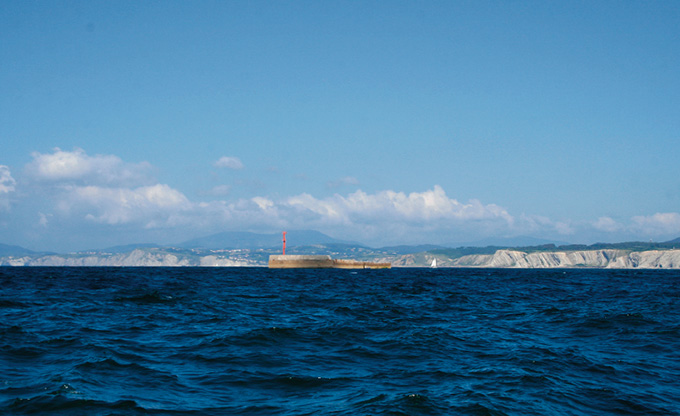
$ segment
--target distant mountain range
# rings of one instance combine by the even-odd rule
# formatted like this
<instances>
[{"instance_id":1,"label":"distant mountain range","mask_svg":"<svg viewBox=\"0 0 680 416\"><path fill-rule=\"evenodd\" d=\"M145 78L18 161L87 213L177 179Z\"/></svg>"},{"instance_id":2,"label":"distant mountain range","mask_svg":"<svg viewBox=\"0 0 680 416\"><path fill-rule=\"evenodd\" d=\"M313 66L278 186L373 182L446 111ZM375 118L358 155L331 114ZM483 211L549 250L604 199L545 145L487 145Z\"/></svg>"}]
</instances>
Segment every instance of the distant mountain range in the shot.
<instances>
[{"instance_id":1,"label":"distant mountain range","mask_svg":"<svg viewBox=\"0 0 680 416\"><path fill-rule=\"evenodd\" d=\"M276 233L266 234L260 233L227 231L189 240L176 244L166 245L147 243L120 245L101 249L94 249L82 250L86 252L124 253L137 249L170 248L216 250L228 250L241 249L245 250L266 249L273 249L280 250L282 246L282 233ZM311 230L293 230L286 233L288 247L323 245L347 245L359 247L364 247L359 243L337 239L317 231ZM14 245L0 244L0 256L17 256L42 254L19 246Z\"/></svg>"},{"instance_id":2,"label":"distant mountain range","mask_svg":"<svg viewBox=\"0 0 680 416\"><path fill-rule=\"evenodd\" d=\"M190 240L178 244L177 247L184 248L215 249L246 249L273 248L282 246L282 233L262 234L247 232L222 232L215 234ZM359 245L361 244L336 239L317 231L309 230L293 230L286 233L287 244L289 247L298 246L306 246L322 244L342 244Z\"/></svg>"},{"instance_id":3,"label":"distant mountain range","mask_svg":"<svg viewBox=\"0 0 680 416\"><path fill-rule=\"evenodd\" d=\"M446 249L446 246L432 245L427 244L423 245L409 245L389 246L378 249L383 252L387 252L397 254L409 254L422 252L426 252L436 250Z\"/></svg>"},{"instance_id":4,"label":"distant mountain range","mask_svg":"<svg viewBox=\"0 0 680 416\"><path fill-rule=\"evenodd\" d=\"M557 246L568 245L569 243L563 241L542 239L528 236L515 236L517 237L501 238L488 238L471 242L452 244L446 244L447 247L491 247L489 246L498 247L521 247L538 246L550 244Z\"/></svg>"},{"instance_id":5,"label":"distant mountain range","mask_svg":"<svg viewBox=\"0 0 680 416\"><path fill-rule=\"evenodd\" d=\"M547 264L568 254L576 267L581 260L593 267L600 267L606 263L597 263L588 256L600 256L609 261L616 257L618 264L649 264L664 268L680 268L680 258L673 257L680 252L680 238L661 243L647 242L600 243L589 245L556 245L551 243L513 246L506 244L479 246L461 246L454 248L435 245L405 245L377 248L370 248L358 243L340 240L312 230L294 230L287 233L287 254L327 254L335 258L350 258L365 261L392 262L394 266L421 267L429 265L434 257L441 266L464 266L505 267L509 264ZM282 235L278 233L264 234L245 232L223 232L190 240L171 246L164 246L156 244L134 244L117 246L99 250L90 250L66 254L37 252L15 245L0 244L0 265L145 266L179 265L184 266L261 266L266 265L269 254L281 254ZM656 257L645 260L636 253L650 252L663 252L665 260L657 262ZM519 239L528 243L545 242L537 239ZM562 259L560 264L565 267L567 260Z\"/></svg>"},{"instance_id":6,"label":"distant mountain range","mask_svg":"<svg viewBox=\"0 0 680 416\"><path fill-rule=\"evenodd\" d=\"M26 255L35 254L35 252L19 246L2 244L0 242L0 256L21 256Z\"/></svg>"}]
</instances>

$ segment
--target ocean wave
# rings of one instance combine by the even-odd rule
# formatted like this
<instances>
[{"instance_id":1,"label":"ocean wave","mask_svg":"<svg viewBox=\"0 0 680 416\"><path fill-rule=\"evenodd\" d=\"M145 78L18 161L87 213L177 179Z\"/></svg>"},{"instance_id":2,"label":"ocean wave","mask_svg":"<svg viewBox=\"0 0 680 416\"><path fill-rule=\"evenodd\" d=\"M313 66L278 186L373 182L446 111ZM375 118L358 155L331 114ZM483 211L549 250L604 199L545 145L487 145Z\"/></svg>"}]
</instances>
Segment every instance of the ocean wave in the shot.
<instances>
[{"instance_id":1,"label":"ocean wave","mask_svg":"<svg viewBox=\"0 0 680 416\"><path fill-rule=\"evenodd\" d=\"M0 408L16 414L71 415L76 416L83 415L126 414L132 415L139 414L147 414L148 410L140 406L134 400L121 400L113 402L107 402L99 400L65 397L63 394L43 395L26 399L22 398L18 398Z\"/></svg>"},{"instance_id":2,"label":"ocean wave","mask_svg":"<svg viewBox=\"0 0 680 416\"><path fill-rule=\"evenodd\" d=\"M680 310L676 309L680 286L677 273L573 270L554 272L511 270L425 270L395 269L379 274L354 274L325 270L276 271L265 269L73 269L13 269L0 298L0 414L17 415L299 415L434 415L653 414L680 415L680 354Z\"/></svg>"},{"instance_id":3,"label":"ocean wave","mask_svg":"<svg viewBox=\"0 0 680 416\"><path fill-rule=\"evenodd\" d=\"M177 302L177 298L171 295L163 294L158 291L151 291L142 293L123 296L118 296L114 299L117 301L124 302L130 302L138 304L158 304L156 303L167 304Z\"/></svg>"}]
</instances>

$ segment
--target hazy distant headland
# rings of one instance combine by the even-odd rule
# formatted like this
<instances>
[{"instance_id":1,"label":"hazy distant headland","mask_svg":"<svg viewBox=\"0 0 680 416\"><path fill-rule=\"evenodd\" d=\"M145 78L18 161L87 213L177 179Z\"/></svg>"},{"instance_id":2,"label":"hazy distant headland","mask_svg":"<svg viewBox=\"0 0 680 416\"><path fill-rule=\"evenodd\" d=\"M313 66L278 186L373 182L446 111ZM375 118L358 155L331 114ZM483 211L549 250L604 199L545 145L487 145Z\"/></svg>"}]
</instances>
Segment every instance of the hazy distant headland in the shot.
<instances>
[{"instance_id":1,"label":"hazy distant headland","mask_svg":"<svg viewBox=\"0 0 680 416\"><path fill-rule=\"evenodd\" d=\"M557 245L551 244L521 247L490 246L449 248L434 245L404 246L370 248L354 242L341 241L315 231L294 231L289 234L297 244L288 246L287 254L328 254L334 258L378 262L390 262L395 267L429 267L435 258L438 267L544 268L613 268L680 269L680 238L662 243L641 242L583 245ZM225 232L185 242L172 247L151 244L119 246L101 250L90 250L71 253L50 253L34 252L23 247L0 244L0 266L97 266L128 267L151 266L166 267L175 266L198 267L262 267L267 265L269 255L281 253L281 234L261 234L242 232Z\"/></svg>"}]
</instances>

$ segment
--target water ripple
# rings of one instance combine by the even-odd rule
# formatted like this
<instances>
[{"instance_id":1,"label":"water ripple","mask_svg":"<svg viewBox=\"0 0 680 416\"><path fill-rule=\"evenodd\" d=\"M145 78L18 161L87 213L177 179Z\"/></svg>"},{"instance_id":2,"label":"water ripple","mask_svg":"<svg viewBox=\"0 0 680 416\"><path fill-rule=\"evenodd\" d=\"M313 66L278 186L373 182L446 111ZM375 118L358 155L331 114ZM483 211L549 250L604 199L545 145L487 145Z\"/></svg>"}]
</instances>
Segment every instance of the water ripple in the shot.
<instances>
[{"instance_id":1,"label":"water ripple","mask_svg":"<svg viewBox=\"0 0 680 416\"><path fill-rule=\"evenodd\" d=\"M254 268L0 268L0 414L17 415L425 415L457 414L466 415L680 415L680 274L676 271L401 269L363 273L339 270L273 270Z\"/></svg>"}]
</instances>

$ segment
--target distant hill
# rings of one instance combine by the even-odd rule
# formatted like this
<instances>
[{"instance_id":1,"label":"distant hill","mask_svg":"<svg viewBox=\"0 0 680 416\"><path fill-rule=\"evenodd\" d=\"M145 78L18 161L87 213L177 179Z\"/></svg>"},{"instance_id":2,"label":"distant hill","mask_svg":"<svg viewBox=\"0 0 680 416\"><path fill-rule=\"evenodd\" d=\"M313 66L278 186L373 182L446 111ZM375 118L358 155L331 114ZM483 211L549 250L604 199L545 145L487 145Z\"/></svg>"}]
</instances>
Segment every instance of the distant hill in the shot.
<instances>
[{"instance_id":1,"label":"distant hill","mask_svg":"<svg viewBox=\"0 0 680 416\"><path fill-rule=\"evenodd\" d=\"M396 267L427 267L435 257L440 267L516 267L534 267L538 264L554 262L561 267L608 267L610 260L617 267L645 267L678 268L679 260L680 238L665 242L641 242L597 243L589 245L569 244L565 245L545 244L523 246L491 245L483 247L473 246L452 248L433 245L406 245L371 248L357 243L342 241L316 231L294 230L287 233L287 254L317 254L330 255L334 258L367 261L389 261ZM152 244L132 244L66 254L37 252L15 245L0 244L0 265L63 266L265 266L270 254L280 254L282 237L280 233L262 234L246 232L222 232L171 246ZM603 255L607 262L589 258L604 250L617 250L615 254L607 253ZM643 262L644 252L658 250L664 253L650 253ZM656 261L653 256L666 259ZM225 250L218 253L212 250Z\"/></svg>"},{"instance_id":2,"label":"distant hill","mask_svg":"<svg viewBox=\"0 0 680 416\"><path fill-rule=\"evenodd\" d=\"M19 246L13 245L0 244L0 256L21 256L35 254L35 252Z\"/></svg>"},{"instance_id":3,"label":"distant hill","mask_svg":"<svg viewBox=\"0 0 680 416\"><path fill-rule=\"evenodd\" d=\"M654 242L639 242L635 241L616 243L597 243L589 245L581 244L570 244L557 246L554 244L546 244L526 246L493 246L480 247L476 246L468 247L447 248L431 250L428 253L443 255L453 258L458 258L463 256L481 254L492 254L498 250L502 250L507 249L529 253L550 252L569 252L595 250L620 250L641 252L652 250L668 250L678 248L680 238L667 242L656 243Z\"/></svg>"},{"instance_id":4,"label":"distant hill","mask_svg":"<svg viewBox=\"0 0 680 416\"><path fill-rule=\"evenodd\" d=\"M411 246L409 245L405 245L382 247L379 249L380 251L392 253L401 255L406 254L418 253L423 252L427 252L437 250L446 249L446 247L437 245L423 244L425 245L415 245Z\"/></svg>"},{"instance_id":5,"label":"distant hill","mask_svg":"<svg viewBox=\"0 0 680 416\"><path fill-rule=\"evenodd\" d=\"M246 249L273 248L282 246L282 233L263 234L247 232L233 232L223 232L183 242L176 246L183 248L210 249ZM333 238L317 231L307 230L295 230L287 232L287 247L304 246L323 244L355 244Z\"/></svg>"},{"instance_id":6,"label":"distant hill","mask_svg":"<svg viewBox=\"0 0 680 416\"><path fill-rule=\"evenodd\" d=\"M149 243L143 243L141 244L134 244L122 245L110 247L96 251L100 252L117 253L123 253L130 252L136 249L145 248L162 248L163 246L157 244Z\"/></svg>"},{"instance_id":7,"label":"distant hill","mask_svg":"<svg viewBox=\"0 0 680 416\"><path fill-rule=\"evenodd\" d=\"M516 236L518 237L502 238L489 238L463 244L448 244L447 247L504 247L508 248L513 247L520 247L541 246L551 244L558 246L567 245L568 243L561 241L553 240L549 240L526 236Z\"/></svg>"}]
</instances>

